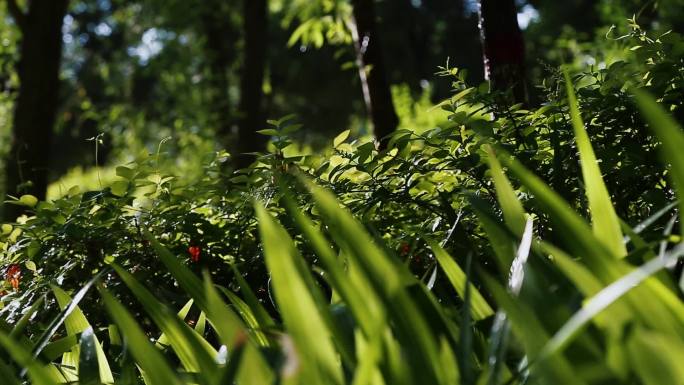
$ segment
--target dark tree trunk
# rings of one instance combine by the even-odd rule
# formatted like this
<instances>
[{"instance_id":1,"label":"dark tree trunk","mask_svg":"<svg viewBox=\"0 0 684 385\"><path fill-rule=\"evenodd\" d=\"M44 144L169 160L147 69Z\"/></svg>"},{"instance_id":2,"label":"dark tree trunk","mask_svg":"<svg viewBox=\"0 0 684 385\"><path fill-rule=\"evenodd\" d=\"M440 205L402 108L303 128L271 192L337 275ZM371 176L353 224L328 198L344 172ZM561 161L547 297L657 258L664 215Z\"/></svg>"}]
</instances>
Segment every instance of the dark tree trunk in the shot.
<instances>
[{"instance_id":1,"label":"dark tree trunk","mask_svg":"<svg viewBox=\"0 0 684 385\"><path fill-rule=\"evenodd\" d=\"M374 133L379 149L384 149L388 141L387 136L394 132L398 124L398 118L395 111L388 81L376 24L376 17L373 0L352 0L353 12L353 22L351 26L352 34L357 54L357 64L367 110L373 123Z\"/></svg>"},{"instance_id":2,"label":"dark tree trunk","mask_svg":"<svg viewBox=\"0 0 684 385\"><path fill-rule=\"evenodd\" d=\"M20 84L15 106L13 121L11 149L6 164L6 192L14 195L31 194L41 199L45 198L47 187L50 150L58 104L59 72L61 58L62 38L61 29L69 0L30 0L28 13L23 13L13 0L8 0L14 18L22 33L18 71ZM13 221L21 212L21 208L14 206L6 206L3 213L5 220Z\"/></svg>"},{"instance_id":3,"label":"dark tree trunk","mask_svg":"<svg viewBox=\"0 0 684 385\"><path fill-rule=\"evenodd\" d=\"M527 103L527 91L525 73L525 50L523 37L517 21L517 11L514 0L479 0L479 23L481 39L483 47L483 55L485 74L485 78L490 81L490 89L494 91L508 92L508 103Z\"/></svg>"},{"instance_id":4,"label":"dark tree trunk","mask_svg":"<svg viewBox=\"0 0 684 385\"><path fill-rule=\"evenodd\" d=\"M234 121L229 94L229 72L234 61L235 43L237 39L237 32L233 25L227 3L220 0L214 0L203 3L202 8L202 17L205 39L205 53L209 70L210 116L211 123L216 129L218 141L227 147Z\"/></svg>"},{"instance_id":5,"label":"dark tree trunk","mask_svg":"<svg viewBox=\"0 0 684 385\"><path fill-rule=\"evenodd\" d=\"M267 0L244 0L243 6L244 36L245 45L244 50L244 62L241 79L241 90L240 109L241 119L238 132L237 149L234 160L238 168L246 167L255 160L255 156L248 154L265 150L266 137L256 132L264 128L265 120L263 108L263 86L265 70L268 26Z\"/></svg>"}]
</instances>

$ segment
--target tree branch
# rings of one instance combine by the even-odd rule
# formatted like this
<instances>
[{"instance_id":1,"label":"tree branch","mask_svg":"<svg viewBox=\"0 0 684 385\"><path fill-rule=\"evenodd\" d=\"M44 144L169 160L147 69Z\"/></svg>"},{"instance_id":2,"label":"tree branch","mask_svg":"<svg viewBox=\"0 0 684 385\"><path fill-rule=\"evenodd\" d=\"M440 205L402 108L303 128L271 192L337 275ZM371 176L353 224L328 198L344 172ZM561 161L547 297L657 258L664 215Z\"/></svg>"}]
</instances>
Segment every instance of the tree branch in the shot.
<instances>
[{"instance_id":1,"label":"tree branch","mask_svg":"<svg viewBox=\"0 0 684 385\"><path fill-rule=\"evenodd\" d=\"M8 11L16 23L23 32L26 22L26 15L21 9L16 1L17 0L7 0L7 7Z\"/></svg>"}]
</instances>

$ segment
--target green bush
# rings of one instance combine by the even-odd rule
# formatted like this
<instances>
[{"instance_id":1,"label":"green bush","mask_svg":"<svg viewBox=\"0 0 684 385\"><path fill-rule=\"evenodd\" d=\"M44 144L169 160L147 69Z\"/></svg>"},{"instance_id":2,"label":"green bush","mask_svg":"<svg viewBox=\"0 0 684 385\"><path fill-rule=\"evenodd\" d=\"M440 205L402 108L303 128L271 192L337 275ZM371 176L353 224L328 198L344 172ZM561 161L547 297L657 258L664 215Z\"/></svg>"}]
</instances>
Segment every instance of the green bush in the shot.
<instances>
[{"instance_id":1,"label":"green bush","mask_svg":"<svg viewBox=\"0 0 684 385\"><path fill-rule=\"evenodd\" d=\"M683 69L674 33L653 40L636 27L628 44L639 44L632 61L570 77L553 74L546 86L549 101L536 111L498 105L496 96L466 85L459 70L444 67L443 74L452 78L456 94L438 106L449 112L448 124L421 132L401 128L391 137L389 150L378 152L370 141L350 141L348 130L335 138L331 151L323 155L293 155L291 135L298 128L291 117L271 122L272 151L246 170L226 170L226 153L215 154L204 166L202 179L191 182L162 170L164 153L143 153L131 163L115 169L119 180L101 190L82 193L75 190L52 202L36 202L28 195L10 203L28 206L32 215L1 227L5 275L0 342L7 354L0 358L0 370L6 383L61 383L184 384L268 383L503 384L684 384L684 373L677 361L684 350L684 308L677 269L672 270L682 252L674 211L684 184L683 134L677 123L681 110L679 74ZM657 95L658 104L644 92Z\"/></svg>"}]
</instances>

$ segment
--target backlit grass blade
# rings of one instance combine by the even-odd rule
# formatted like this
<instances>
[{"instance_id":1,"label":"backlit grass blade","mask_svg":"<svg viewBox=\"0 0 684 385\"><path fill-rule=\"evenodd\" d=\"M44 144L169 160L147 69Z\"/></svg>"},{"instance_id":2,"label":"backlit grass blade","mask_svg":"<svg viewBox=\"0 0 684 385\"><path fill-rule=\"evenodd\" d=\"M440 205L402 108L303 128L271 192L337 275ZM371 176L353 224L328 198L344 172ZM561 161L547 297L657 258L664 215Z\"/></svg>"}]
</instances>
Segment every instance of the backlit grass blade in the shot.
<instances>
[{"instance_id":1,"label":"backlit grass blade","mask_svg":"<svg viewBox=\"0 0 684 385\"><path fill-rule=\"evenodd\" d=\"M375 325L379 319L384 319L383 311L378 298L372 291L361 290L360 286L371 287L370 283L360 282L364 277L345 272L342 264L320 230L309 217L302 213L287 194L284 198L284 205L306 239L321 261L326 271L328 280L355 316L356 321L367 338L371 338Z\"/></svg>"},{"instance_id":2,"label":"backlit grass blade","mask_svg":"<svg viewBox=\"0 0 684 385\"><path fill-rule=\"evenodd\" d=\"M181 288L191 297L201 310L207 314L209 320L220 334L229 349L232 349L232 342L236 336L244 331L244 325L239 316L229 309L225 303L219 299L214 301L214 307L209 306L205 284L189 269L185 266L165 247L148 231L143 230L145 236L150 242L158 256L171 274L176 280ZM217 325L218 321L221 325Z\"/></svg>"},{"instance_id":3,"label":"backlit grass blade","mask_svg":"<svg viewBox=\"0 0 684 385\"><path fill-rule=\"evenodd\" d=\"M3 360L0 360L0 376L2 376L3 381L3 385L21 385L20 380L16 377L14 368L12 367Z\"/></svg>"},{"instance_id":4,"label":"backlit grass blade","mask_svg":"<svg viewBox=\"0 0 684 385\"><path fill-rule=\"evenodd\" d=\"M80 344L80 349L78 372L78 380L80 385L99 385L100 383L98 356L98 351L97 347L99 346L92 327L89 327L81 333Z\"/></svg>"},{"instance_id":5,"label":"backlit grass blade","mask_svg":"<svg viewBox=\"0 0 684 385\"><path fill-rule=\"evenodd\" d=\"M468 201L472 209L476 215L489 240L489 245L492 249L502 277L506 277L510 269L511 264L514 260L516 249L516 241L511 230L504 226L499 219L494 214L486 202L473 194L468 196Z\"/></svg>"},{"instance_id":6,"label":"backlit grass blade","mask_svg":"<svg viewBox=\"0 0 684 385\"><path fill-rule=\"evenodd\" d=\"M511 323L512 330L524 346L529 359L534 362L541 353L546 343L549 339L548 334L536 316L523 302L514 300L498 282L485 276L485 282L499 305L505 312ZM550 384L579 385L586 383L574 374L571 366L561 354L555 354L538 367L540 375L544 377Z\"/></svg>"},{"instance_id":7,"label":"backlit grass blade","mask_svg":"<svg viewBox=\"0 0 684 385\"><path fill-rule=\"evenodd\" d=\"M331 334L319 312L314 297L309 294L309 290L297 267L294 259L299 257L290 236L274 220L261 204L257 204L256 209L260 233L264 248L266 263L270 272L276 300L283 317L287 332L292 336L301 361L308 363L302 367L303 381L310 383L343 384L343 379L341 369L333 347Z\"/></svg>"},{"instance_id":8,"label":"backlit grass blade","mask_svg":"<svg viewBox=\"0 0 684 385\"><path fill-rule=\"evenodd\" d=\"M670 176L675 188L675 192L679 202L679 212L682 216L684 212L684 150L684 135L680 126L654 99L654 98L645 91L634 89L633 91L639 108L652 131L656 134L661 143L660 153L664 162L670 165ZM680 226L680 234L684 239L684 226Z\"/></svg>"},{"instance_id":9,"label":"backlit grass blade","mask_svg":"<svg viewBox=\"0 0 684 385\"><path fill-rule=\"evenodd\" d=\"M443 270L452 285L461 298L465 298L465 293L467 278L465 273L450 255L436 242L429 240L428 243L434 254L440 266ZM475 320L480 320L488 317L494 314L492 309L478 290L470 282L470 305L473 316Z\"/></svg>"},{"instance_id":10,"label":"backlit grass blade","mask_svg":"<svg viewBox=\"0 0 684 385\"><path fill-rule=\"evenodd\" d=\"M223 287L219 287L219 289L229 300L238 311L246 325L252 332L255 337L255 340L262 346L269 346L270 344L268 339L262 330L264 328L259 323L252 308L245 303L241 298L231 291Z\"/></svg>"},{"instance_id":11,"label":"backlit grass blade","mask_svg":"<svg viewBox=\"0 0 684 385\"><path fill-rule=\"evenodd\" d=\"M598 274L608 275L607 271L601 271L608 262L603 262L610 258L611 253L603 242L598 241L588 224L570 207L568 203L539 178L527 169L518 161L501 150L497 151L500 161L533 193L536 200L553 221L556 232L562 235L568 248L576 255L584 257L587 263L599 270Z\"/></svg>"},{"instance_id":12,"label":"backlit grass blade","mask_svg":"<svg viewBox=\"0 0 684 385\"><path fill-rule=\"evenodd\" d=\"M217 368L214 362L216 351L193 330L174 312L160 302L126 270L115 264L110 265L117 273L142 305L147 313L164 334L169 344L176 354L186 370L190 372L197 372L202 373L202 378L211 378L216 375Z\"/></svg>"},{"instance_id":13,"label":"backlit grass blade","mask_svg":"<svg viewBox=\"0 0 684 385\"><path fill-rule=\"evenodd\" d=\"M242 298L252 311L257 322L263 328L268 328L274 326L275 322L266 310L242 275L237 266L233 264L231 267L235 275L235 278L239 286L240 293L242 294Z\"/></svg>"},{"instance_id":14,"label":"backlit grass blade","mask_svg":"<svg viewBox=\"0 0 684 385\"><path fill-rule=\"evenodd\" d=\"M436 315L441 314L441 309L434 307L435 303L425 296L425 292L421 293L423 304L429 307L421 310L406 288L418 281L404 265L386 255L364 228L349 212L342 208L331 193L305 180L324 222L328 226L334 239L349 256L353 267L357 266L367 278L382 301L387 310L391 320L397 326L397 337L405 344L412 347L407 352L414 371L420 369L420 374L425 381L437 384L443 382L445 377L443 368L435 364L439 359L438 339L443 332L446 337L451 335L449 328L435 329L439 324L430 323L425 314L429 308Z\"/></svg>"},{"instance_id":15,"label":"backlit grass blade","mask_svg":"<svg viewBox=\"0 0 684 385\"><path fill-rule=\"evenodd\" d=\"M654 331L642 329L638 329L630 335L626 345L626 348L630 363L633 369L645 385L680 384L684 384L684 367L681 360L684 355L684 343L679 339L674 339L669 336Z\"/></svg>"},{"instance_id":16,"label":"backlit grass blade","mask_svg":"<svg viewBox=\"0 0 684 385\"><path fill-rule=\"evenodd\" d=\"M34 359L29 351L22 348L22 345L2 332L0 332L0 344L5 351L9 354L11 358L26 370L31 380L31 385L57 385L58 383L49 372L39 361ZM10 378L8 382L13 381Z\"/></svg>"},{"instance_id":17,"label":"backlit grass blade","mask_svg":"<svg viewBox=\"0 0 684 385\"><path fill-rule=\"evenodd\" d=\"M540 356L545 358L563 350L586 325L586 324L621 297L658 271L667 266L671 261L676 260L684 254L684 244L681 244L670 252L665 259L654 259L639 267L599 292L588 301L585 304L579 311L572 316L545 346Z\"/></svg>"},{"instance_id":18,"label":"backlit grass blade","mask_svg":"<svg viewBox=\"0 0 684 385\"><path fill-rule=\"evenodd\" d=\"M26 326L29 324L31 318L36 312L43 304L47 296L43 295L30 306L30 307L22 316L12 329L9 335L10 338L16 338L21 335Z\"/></svg>"},{"instance_id":19,"label":"backlit grass blade","mask_svg":"<svg viewBox=\"0 0 684 385\"><path fill-rule=\"evenodd\" d=\"M78 306L77 305L69 315L65 319L64 324L67 330L67 334L76 336L92 327ZM95 335L91 336L95 341L94 347L99 364L99 369L100 379L103 383L108 384L114 383L114 378L105 353ZM73 300L67 293L57 286L51 285L52 290L62 311L68 309ZM72 363L78 371L78 365L80 353L77 345L68 353L64 353L63 363Z\"/></svg>"},{"instance_id":20,"label":"backlit grass blade","mask_svg":"<svg viewBox=\"0 0 684 385\"><path fill-rule=\"evenodd\" d=\"M111 270L108 269L103 269L86 283L73 297L71 301L50 323L36 343L32 351L33 357L38 357L38 356L49 342L57 331L62 325L70 314L77 308L79 303L85 296L91 287L105 274Z\"/></svg>"},{"instance_id":21,"label":"backlit grass blade","mask_svg":"<svg viewBox=\"0 0 684 385\"><path fill-rule=\"evenodd\" d=\"M524 210L510 182L504 173L500 163L497 158L492 147L486 144L485 149L489 155L487 159L494 184L496 189L497 199L502 210L506 224L515 235L522 236L525 226L526 219Z\"/></svg>"},{"instance_id":22,"label":"backlit grass blade","mask_svg":"<svg viewBox=\"0 0 684 385\"><path fill-rule=\"evenodd\" d=\"M256 343L252 341L253 337L245 328L239 316L224 302L212 281L209 273L205 271L203 275L205 296L207 305L206 313L207 317L217 333L221 342L228 348L229 359L232 359L234 353L240 349L244 349L237 375L239 384L250 385L258 385L272 383L274 374L262 354L258 349Z\"/></svg>"},{"instance_id":23,"label":"backlit grass blade","mask_svg":"<svg viewBox=\"0 0 684 385\"><path fill-rule=\"evenodd\" d=\"M158 349L151 344L148 338L125 307L120 303L104 288L98 288L104 304L110 316L118 326L125 339L128 350L135 359L136 362L145 373L145 376L149 379L150 385L183 385L174 371Z\"/></svg>"},{"instance_id":24,"label":"backlit grass blade","mask_svg":"<svg viewBox=\"0 0 684 385\"><path fill-rule=\"evenodd\" d=\"M180 319L185 320L192 307L194 301L191 297L186 303L178 312L177 315ZM170 344L166 335L162 332L158 339L157 337L156 344L157 346L163 349L167 348Z\"/></svg>"},{"instance_id":25,"label":"backlit grass blade","mask_svg":"<svg viewBox=\"0 0 684 385\"><path fill-rule=\"evenodd\" d=\"M585 189L592 221L592 229L598 240L603 243L614 257L621 258L626 256L627 252L623 242L623 235L620 228L619 220L615 212L610 196L603 180L601 172L582 119L571 79L566 69L564 74L571 118L580 159Z\"/></svg>"}]
</instances>

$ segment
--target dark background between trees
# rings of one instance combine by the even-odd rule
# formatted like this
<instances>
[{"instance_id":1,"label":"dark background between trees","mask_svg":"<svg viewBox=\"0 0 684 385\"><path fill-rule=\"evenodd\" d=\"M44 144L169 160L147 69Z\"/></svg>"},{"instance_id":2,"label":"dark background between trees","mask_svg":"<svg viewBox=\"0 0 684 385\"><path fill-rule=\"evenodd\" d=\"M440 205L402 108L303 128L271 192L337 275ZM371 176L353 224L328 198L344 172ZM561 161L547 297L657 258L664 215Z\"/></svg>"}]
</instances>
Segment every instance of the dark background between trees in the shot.
<instances>
[{"instance_id":1,"label":"dark background between trees","mask_svg":"<svg viewBox=\"0 0 684 385\"><path fill-rule=\"evenodd\" d=\"M31 194L41 198L60 194L65 176L78 179L85 185L107 181L108 165L123 162L145 148L155 152L161 143L175 163L169 165L190 178L201 156L225 147L232 155L232 162L225 167L245 167L254 159L248 154L265 150L268 138L256 132L267 127L266 120L294 113L303 125L300 135L301 146L319 148L339 132L350 127L356 136L374 133L379 147L385 146L383 138L408 119L406 110L419 115L426 112L425 100L432 103L449 96L449 81L435 77L436 70L446 64L467 70L470 84L479 84L487 76L493 89L510 90L506 102L534 105L540 99L537 85L547 69L568 60L562 53L609 32L609 26L638 13L641 24L654 20L678 31L683 28L680 1L594 0L551 1L367 0L210 0L198 2L170 0L125 1L121 0L1 0L0 13L0 128L3 137L4 191L11 195ZM10 207L4 209L4 218L12 220L20 213Z\"/></svg>"}]
</instances>

